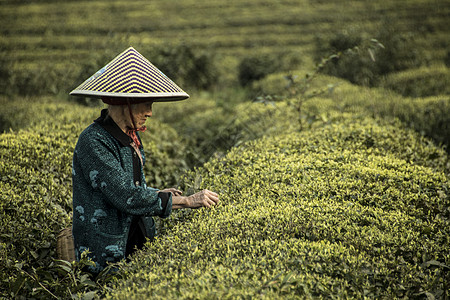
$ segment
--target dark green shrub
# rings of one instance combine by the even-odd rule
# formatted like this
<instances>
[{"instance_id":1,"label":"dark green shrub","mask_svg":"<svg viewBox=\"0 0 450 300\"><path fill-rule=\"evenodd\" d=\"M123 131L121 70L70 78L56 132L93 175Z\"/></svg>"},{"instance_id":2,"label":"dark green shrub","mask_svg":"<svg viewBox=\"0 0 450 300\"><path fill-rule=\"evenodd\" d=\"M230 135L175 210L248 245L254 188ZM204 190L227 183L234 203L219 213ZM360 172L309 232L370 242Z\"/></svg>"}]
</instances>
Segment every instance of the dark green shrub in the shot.
<instances>
[{"instance_id":1,"label":"dark green shrub","mask_svg":"<svg viewBox=\"0 0 450 300\"><path fill-rule=\"evenodd\" d=\"M294 116L284 103L265 104L246 101L242 103L233 102L220 104L223 99L211 99L207 93L200 96L196 96L184 102L169 104L156 104L154 111L155 118L161 118L163 122L169 124L175 129L185 145L186 161L189 167L200 166L213 156L221 156L231 148L246 141L281 132L298 125L290 119Z\"/></svg>"},{"instance_id":2,"label":"dark green shrub","mask_svg":"<svg viewBox=\"0 0 450 300\"><path fill-rule=\"evenodd\" d=\"M186 154L186 149L185 145L175 130L168 125L154 120L148 120L147 123L148 130L140 135L142 139L146 157L146 163L144 167L144 171L148 185L153 187L160 188L179 186L179 178L182 173L188 169Z\"/></svg>"},{"instance_id":3,"label":"dark green shrub","mask_svg":"<svg viewBox=\"0 0 450 300\"><path fill-rule=\"evenodd\" d=\"M10 84L9 88L13 94L16 94L22 96L32 96L55 95L59 92L64 81L62 80L66 74L67 70L61 71L49 65L44 65L39 67L20 70L14 70L10 78Z\"/></svg>"},{"instance_id":4,"label":"dark green shrub","mask_svg":"<svg viewBox=\"0 0 450 300\"><path fill-rule=\"evenodd\" d=\"M143 55L149 59L152 63L170 78L176 82L180 87L186 90L193 89L209 89L215 86L218 80L218 71L214 61L214 56L206 51L198 49L185 43L180 43L182 44L154 47L151 49L143 50Z\"/></svg>"},{"instance_id":5,"label":"dark green shrub","mask_svg":"<svg viewBox=\"0 0 450 300\"><path fill-rule=\"evenodd\" d=\"M90 110L80 111L70 116L70 107L76 104L75 103L62 100L58 101L50 97L30 97L26 96L22 97L4 97L0 98L0 104L3 108L0 112L0 132L8 132L10 129L15 130L24 129L38 125L52 122L53 117L66 115L58 120L53 121L55 123L60 122L64 123L77 121L82 122L91 122L94 118L94 114L87 113Z\"/></svg>"},{"instance_id":6,"label":"dark green shrub","mask_svg":"<svg viewBox=\"0 0 450 300\"><path fill-rule=\"evenodd\" d=\"M378 89L361 88L344 83L337 88L335 93L331 95L332 101L319 100L326 105L315 104L323 111L336 110L342 112L348 112L373 115L382 117L388 120L393 118L397 118L402 121L405 125L434 140L436 144L443 144L449 152L450 138L449 134L450 98L446 95L423 98L405 98L388 90Z\"/></svg>"},{"instance_id":7,"label":"dark green shrub","mask_svg":"<svg viewBox=\"0 0 450 300\"><path fill-rule=\"evenodd\" d=\"M332 122L334 117L339 118L339 113L348 112L382 117L386 119L398 118L407 126L434 140L436 144L443 144L450 152L450 138L449 134L450 98L446 95L449 84L443 86L442 82L447 82L448 72L445 68L429 68L425 67L388 76L382 83L387 87L397 89L405 82L411 82L410 89L421 93L427 91L439 92L443 95L433 97L421 98L406 98L389 90L370 88L363 88L355 86L333 77L319 76L311 86L311 91L325 89L331 86L328 91L320 96L312 99L305 104L304 111L305 116L310 124L323 121ZM284 84L286 81L283 74L276 74L258 82L253 86L263 88L269 94L282 96L286 89ZM286 118L295 118L291 111L285 109ZM429 85L417 82L416 79L429 80ZM286 101L293 101L289 97ZM301 76L302 72L297 72Z\"/></svg>"},{"instance_id":8,"label":"dark green shrub","mask_svg":"<svg viewBox=\"0 0 450 300\"><path fill-rule=\"evenodd\" d=\"M398 29L401 28L393 22L386 21L374 37L378 41L384 46L373 50L369 53L366 53L362 33L345 31L337 34L327 42L322 39L317 39L316 46L317 50L315 60L319 62L322 57L335 53L343 52L354 47L358 47L365 51L347 51L345 55L335 59L324 68L323 72L327 74L343 78L353 83L363 85L376 86L384 75L412 68L416 68L425 63L425 57L422 51L415 42L415 34L411 32L405 33Z\"/></svg>"},{"instance_id":9,"label":"dark green shrub","mask_svg":"<svg viewBox=\"0 0 450 300\"><path fill-rule=\"evenodd\" d=\"M12 64L10 60L5 53L1 53L0 56L0 94L5 94L3 95L9 94L11 93L10 84L12 73Z\"/></svg>"},{"instance_id":10,"label":"dark green shrub","mask_svg":"<svg viewBox=\"0 0 450 300\"><path fill-rule=\"evenodd\" d=\"M353 83L364 85L373 85L378 79L377 71L372 59L367 53L362 53L356 50L357 47L362 47L363 39L361 34L353 30L351 31L344 31L336 34L336 36L327 41L320 37L316 39L316 50L314 59L318 63L325 57L334 54L345 53L345 54L335 58L326 64L322 70L323 73L345 79Z\"/></svg>"},{"instance_id":11,"label":"dark green shrub","mask_svg":"<svg viewBox=\"0 0 450 300\"><path fill-rule=\"evenodd\" d=\"M240 62L238 68L238 80L241 86L249 86L253 82L259 80L272 73L279 71L281 67L281 61L278 56L268 54L264 54L264 55L244 57Z\"/></svg>"},{"instance_id":12,"label":"dark green shrub","mask_svg":"<svg viewBox=\"0 0 450 300\"><path fill-rule=\"evenodd\" d=\"M447 67L450 67L450 50L446 52L448 53L447 54L445 58L444 57L444 62Z\"/></svg>"},{"instance_id":13,"label":"dark green shrub","mask_svg":"<svg viewBox=\"0 0 450 300\"><path fill-rule=\"evenodd\" d=\"M416 35L413 30L406 33L399 33L399 26L394 22L386 21L382 26L375 38L384 45L384 49L379 49L378 53L376 53L376 67L378 75L385 75L391 73L419 67L423 65L426 61L423 51L416 42Z\"/></svg>"},{"instance_id":14,"label":"dark green shrub","mask_svg":"<svg viewBox=\"0 0 450 300\"><path fill-rule=\"evenodd\" d=\"M339 123L314 130L276 136L245 144L229 152L225 158L213 160L187 176L185 189L209 188L220 193L222 202L217 208L177 212L162 224L164 233L144 251L134 256L129 264L120 267L128 279L116 282L107 299L170 298L259 298L266 299L289 298L411 298L425 294L438 298L447 297L448 267L450 261L448 237L450 232L449 187L448 179L442 172L426 167L428 161L446 159L446 154L413 132L401 129L397 124L389 125L366 118L356 118L349 116Z\"/></svg>"},{"instance_id":15,"label":"dark green shrub","mask_svg":"<svg viewBox=\"0 0 450 300\"><path fill-rule=\"evenodd\" d=\"M389 117L393 115L397 117L409 126L422 134L431 138L438 144L443 144L449 153L450 149L450 98L447 96L440 96L436 97L420 98L411 99L402 103L387 105L391 109L385 112Z\"/></svg>"}]
</instances>

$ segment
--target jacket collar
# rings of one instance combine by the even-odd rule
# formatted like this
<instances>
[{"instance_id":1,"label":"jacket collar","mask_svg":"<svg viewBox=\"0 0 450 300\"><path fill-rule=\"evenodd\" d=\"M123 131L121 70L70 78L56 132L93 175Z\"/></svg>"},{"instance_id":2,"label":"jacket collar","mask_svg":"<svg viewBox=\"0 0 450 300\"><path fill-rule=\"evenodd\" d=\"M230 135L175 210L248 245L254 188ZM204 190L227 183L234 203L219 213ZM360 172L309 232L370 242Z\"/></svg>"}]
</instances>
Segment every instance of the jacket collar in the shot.
<instances>
[{"instance_id":1,"label":"jacket collar","mask_svg":"<svg viewBox=\"0 0 450 300\"><path fill-rule=\"evenodd\" d=\"M115 138L124 146L129 146L133 142L131 138L127 134L123 132L120 128L109 115L107 109L103 109L101 112L101 116L94 121L94 122L98 124L102 127Z\"/></svg>"}]
</instances>

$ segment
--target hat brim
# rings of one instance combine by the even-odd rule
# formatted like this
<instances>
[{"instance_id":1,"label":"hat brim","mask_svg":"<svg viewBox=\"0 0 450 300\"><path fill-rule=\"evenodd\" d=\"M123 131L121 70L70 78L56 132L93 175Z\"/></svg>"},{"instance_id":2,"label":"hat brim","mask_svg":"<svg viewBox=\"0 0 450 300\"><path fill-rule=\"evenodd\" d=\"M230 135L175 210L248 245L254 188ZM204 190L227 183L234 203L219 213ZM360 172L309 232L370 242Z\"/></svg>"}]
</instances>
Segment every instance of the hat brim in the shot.
<instances>
[{"instance_id":1,"label":"hat brim","mask_svg":"<svg viewBox=\"0 0 450 300\"><path fill-rule=\"evenodd\" d=\"M133 102L148 101L150 100L154 102L162 102L179 101L187 99L190 97L187 93L126 93L111 93L92 91L73 90L70 95L74 96L78 96L96 98L108 97L121 98L126 98L133 99Z\"/></svg>"}]
</instances>

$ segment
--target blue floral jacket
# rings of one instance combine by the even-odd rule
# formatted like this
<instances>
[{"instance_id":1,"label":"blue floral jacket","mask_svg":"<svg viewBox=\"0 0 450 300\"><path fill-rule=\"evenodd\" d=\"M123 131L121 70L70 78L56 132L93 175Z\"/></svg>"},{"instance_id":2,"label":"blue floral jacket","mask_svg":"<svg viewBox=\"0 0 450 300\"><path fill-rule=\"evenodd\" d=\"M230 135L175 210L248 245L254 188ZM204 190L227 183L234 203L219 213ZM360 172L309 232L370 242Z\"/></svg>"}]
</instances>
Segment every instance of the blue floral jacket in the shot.
<instances>
[{"instance_id":1,"label":"blue floral jacket","mask_svg":"<svg viewBox=\"0 0 450 300\"><path fill-rule=\"evenodd\" d=\"M139 231L141 236L152 238L155 233L154 221L152 216L168 217L171 213L172 201L171 194L162 192L157 189L146 186L143 170L143 165L145 158L142 146L140 148L143 164L132 146L132 139L120 129L116 123L108 115L107 110L103 110L101 116L92 124L81 133L74 151L72 172L73 184L73 225L72 229L74 240L76 257L79 261L82 252L89 249L90 257L95 263L95 267L90 268L91 272L97 273L104 269L108 262L116 262L124 258L129 254L129 250L136 242L130 239L130 229L134 223L134 232Z\"/></svg>"}]
</instances>

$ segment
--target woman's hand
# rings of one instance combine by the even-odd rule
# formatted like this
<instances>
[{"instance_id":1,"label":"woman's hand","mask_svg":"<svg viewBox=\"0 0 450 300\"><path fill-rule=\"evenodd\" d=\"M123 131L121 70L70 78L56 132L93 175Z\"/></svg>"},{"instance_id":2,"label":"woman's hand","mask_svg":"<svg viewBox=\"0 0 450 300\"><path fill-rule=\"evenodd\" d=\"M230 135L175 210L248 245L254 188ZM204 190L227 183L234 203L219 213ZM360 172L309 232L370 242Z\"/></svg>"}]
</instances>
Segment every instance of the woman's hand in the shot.
<instances>
[{"instance_id":1,"label":"woman's hand","mask_svg":"<svg viewBox=\"0 0 450 300\"><path fill-rule=\"evenodd\" d=\"M174 195L172 198L172 209L189 208L194 208L207 207L209 208L218 204L219 200L219 196L215 193L206 189L192 195L186 197L184 196Z\"/></svg>"},{"instance_id":2,"label":"woman's hand","mask_svg":"<svg viewBox=\"0 0 450 300\"><path fill-rule=\"evenodd\" d=\"M215 193L206 189L205 189L188 197L188 207L192 208L207 207L209 208L218 204L219 200L219 196Z\"/></svg>"},{"instance_id":3,"label":"woman's hand","mask_svg":"<svg viewBox=\"0 0 450 300\"><path fill-rule=\"evenodd\" d=\"M175 188L168 188L166 189L160 190L160 192L168 192L172 193L173 196L180 196L182 193L183 192Z\"/></svg>"}]
</instances>

